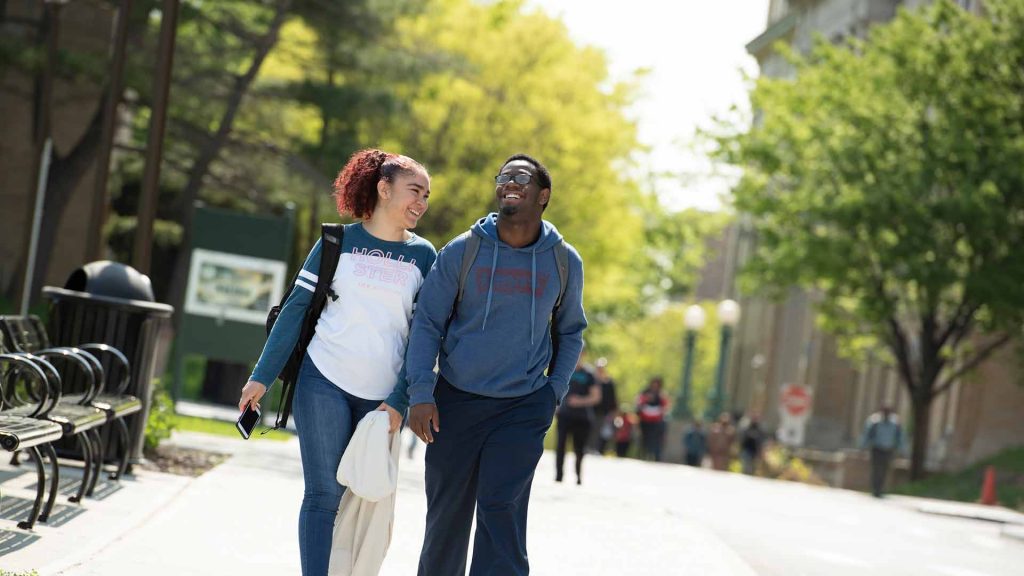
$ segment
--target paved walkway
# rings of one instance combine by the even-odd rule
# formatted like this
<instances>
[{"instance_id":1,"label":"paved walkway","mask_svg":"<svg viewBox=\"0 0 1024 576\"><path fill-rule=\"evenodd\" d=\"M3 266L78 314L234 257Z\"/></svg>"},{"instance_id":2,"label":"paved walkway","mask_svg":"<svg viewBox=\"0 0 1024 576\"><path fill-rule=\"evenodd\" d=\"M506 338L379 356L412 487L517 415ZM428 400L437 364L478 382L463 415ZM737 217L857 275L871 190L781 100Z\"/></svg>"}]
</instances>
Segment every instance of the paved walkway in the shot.
<instances>
[{"instance_id":1,"label":"paved walkway","mask_svg":"<svg viewBox=\"0 0 1024 576\"><path fill-rule=\"evenodd\" d=\"M11 521L0 522L0 567L17 572L36 568L41 576L225 575L250 573L247 568L259 568L261 573L299 575L296 527L302 484L297 442L249 441L187 433L174 435L174 444L215 450L234 455L230 460L196 479L142 471L119 487L108 482L98 489L99 497L80 506L61 504L53 526L39 525L32 535L14 529ZM648 475L665 473L667 466L612 458L588 458L587 473L596 480L583 486L553 483L553 456L546 453L537 474L531 504L530 549L534 574L603 575L645 574L751 575L755 573L709 529L670 512L642 492L629 490L630 484ZM422 446L413 460L402 458L394 539L381 576L413 575L422 538L424 512ZM34 478L30 472L13 478L0 474L5 504L30 497ZM1024 516L1004 509L986 509L999 514L1010 532L1024 528ZM914 507L934 505L934 501L918 499L894 500L894 505ZM976 514L978 508L966 504L959 509ZM953 513L959 506L951 503L942 513Z\"/></svg>"},{"instance_id":2,"label":"paved walkway","mask_svg":"<svg viewBox=\"0 0 1024 576\"><path fill-rule=\"evenodd\" d=\"M259 567L262 574L299 575L296 527L302 484L297 442L244 441L193 434L176 434L173 440L177 445L196 446L234 454L231 459L196 480L143 471L104 499L86 501L79 516L58 527L40 525L36 531L40 538L23 548L0 557L0 563L7 571L37 569L41 575L106 576L221 575L245 573L245 567ZM631 501L628 494L612 494L601 488L553 483L553 457L548 453L540 465L531 503L530 543L531 563L536 574L576 574L609 575L663 573L666 566L673 566L673 573L746 576L754 573L711 533L651 505ZM381 576L406 576L415 574L425 510L421 445L414 460L402 459L394 538ZM618 466L635 466L638 477L650 463L617 461ZM32 476L25 474L15 480L22 485L32 484ZM602 461L594 457L595 468Z\"/></svg>"}]
</instances>

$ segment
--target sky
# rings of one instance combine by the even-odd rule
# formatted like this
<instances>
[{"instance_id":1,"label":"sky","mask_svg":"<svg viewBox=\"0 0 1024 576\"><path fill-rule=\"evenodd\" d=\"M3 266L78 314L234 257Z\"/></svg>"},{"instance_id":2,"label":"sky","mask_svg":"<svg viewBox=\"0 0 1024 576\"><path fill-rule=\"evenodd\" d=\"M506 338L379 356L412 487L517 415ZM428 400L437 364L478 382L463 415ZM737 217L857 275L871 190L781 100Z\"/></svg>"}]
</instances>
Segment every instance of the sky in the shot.
<instances>
[{"instance_id":1,"label":"sky","mask_svg":"<svg viewBox=\"0 0 1024 576\"><path fill-rule=\"evenodd\" d=\"M769 0L629 0L530 0L530 4L564 21L574 42L604 49L613 79L629 79L635 69L650 69L642 84L641 96L629 113L638 123L640 142L651 147L648 163L654 172L677 175L658 177L655 186L662 203L673 210L694 207L706 210L722 209L721 195L728 192L730 177L718 170L695 147L696 128L711 126L713 117L727 113L734 104L746 112L749 79L757 76L757 61L746 53L745 45L765 30Z\"/></svg>"}]
</instances>

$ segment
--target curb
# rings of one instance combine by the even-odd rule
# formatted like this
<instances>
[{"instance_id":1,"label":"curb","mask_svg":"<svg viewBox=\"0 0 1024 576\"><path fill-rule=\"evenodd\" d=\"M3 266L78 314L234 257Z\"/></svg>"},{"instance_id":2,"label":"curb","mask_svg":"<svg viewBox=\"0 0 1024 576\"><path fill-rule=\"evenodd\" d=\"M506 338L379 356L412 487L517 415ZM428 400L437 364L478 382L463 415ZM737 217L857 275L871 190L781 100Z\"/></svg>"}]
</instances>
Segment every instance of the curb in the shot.
<instances>
[{"instance_id":1,"label":"curb","mask_svg":"<svg viewBox=\"0 0 1024 576\"><path fill-rule=\"evenodd\" d=\"M1016 539L1024 542L1024 525L1004 525L1001 531L1001 535L1004 537Z\"/></svg>"},{"instance_id":2,"label":"curb","mask_svg":"<svg viewBox=\"0 0 1024 576\"><path fill-rule=\"evenodd\" d=\"M1006 508L984 506L980 505L961 504L934 502L927 502L917 506L918 511L929 514L959 517L969 519L985 521L1008 525L1016 525L1024 528L1024 515Z\"/></svg>"}]
</instances>

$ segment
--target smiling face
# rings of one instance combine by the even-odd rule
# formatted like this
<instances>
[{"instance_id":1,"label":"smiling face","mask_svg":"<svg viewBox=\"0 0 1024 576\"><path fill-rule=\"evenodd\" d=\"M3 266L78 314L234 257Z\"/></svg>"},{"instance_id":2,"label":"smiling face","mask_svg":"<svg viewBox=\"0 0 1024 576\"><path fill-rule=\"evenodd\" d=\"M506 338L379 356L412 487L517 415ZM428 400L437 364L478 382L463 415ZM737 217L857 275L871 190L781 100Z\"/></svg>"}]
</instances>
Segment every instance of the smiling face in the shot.
<instances>
[{"instance_id":1,"label":"smiling face","mask_svg":"<svg viewBox=\"0 0 1024 576\"><path fill-rule=\"evenodd\" d=\"M428 201L430 193L430 182L429 177L421 168L397 173L390 182L384 180L378 181L378 192L381 197L376 211L381 214L391 222L406 229L411 229L415 228L419 220L428 209Z\"/></svg>"},{"instance_id":2,"label":"smiling face","mask_svg":"<svg viewBox=\"0 0 1024 576\"><path fill-rule=\"evenodd\" d=\"M550 199L550 188L540 188L536 168L529 162L525 160L515 160L505 165L499 172L499 176L506 175L511 178L509 182L496 185L495 192L499 210L501 216L517 220L529 221L535 219L539 222L544 207ZM529 183L523 184L515 182L518 175L522 180L522 175L529 175Z\"/></svg>"}]
</instances>

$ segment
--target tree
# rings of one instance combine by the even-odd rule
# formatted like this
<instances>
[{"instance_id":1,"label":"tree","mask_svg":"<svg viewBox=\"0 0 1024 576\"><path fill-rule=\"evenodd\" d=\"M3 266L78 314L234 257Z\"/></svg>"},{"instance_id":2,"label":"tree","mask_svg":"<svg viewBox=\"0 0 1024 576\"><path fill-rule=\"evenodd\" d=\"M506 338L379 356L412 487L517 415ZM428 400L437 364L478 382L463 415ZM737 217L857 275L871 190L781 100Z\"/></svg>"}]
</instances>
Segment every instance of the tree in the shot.
<instances>
[{"instance_id":1,"label":"tree","mask_svg":"<svg viewBox=\"0 0 1024 576\"><path fill-rule=\"evenodd\" d=\"M381 144L422 161L432 175L431 209L417 231L441 246L495 207L493 178L502 163L512 153L527 152L549 166L553 181L551 204L545 215L583 255L586 268L585 299L589 315L611 311L624 303L638 302L643 278L633 272L644 251L645 193L630 171L630 155L639 150L635 125L624 112L633 100L633 84L611 82L603 53L572 43L564 24L517 1L483 3L466 0L435 0L421 16L401 22L397 34L409 46L445 55L447 61L439 70L401 88L399 93L409 113L396 116L386 132L380 132Z\"/></svg>"},{"instance_id":2,"label":"tree","mask_svg":"<svg viewBox=\"0 0 1024 576\"><path fill-rule=\"evenodd\" d=\"M931 402L1020 332L1024 315L1024 260L1017 251L1024 239L1024 33L1024 1L988 0L984 16L973 15L946 0L919 11L903 11L889 24L874 28L867 38L836 45L820 42L807 57L792 56L794 79L760 79L750 97L761 120L745 132L719 135L723 156L746 171L734 192L737 209L752 215L757 239L756 252L744 271L748 279L777 291L797 283L820 295L820 320L851 350L864 344L881 346L896 367L913 406L912 478L923 477Z\"/></svg>"}]
</instances>

